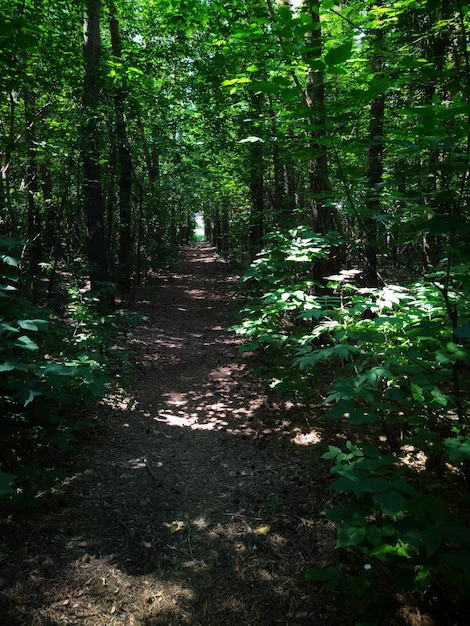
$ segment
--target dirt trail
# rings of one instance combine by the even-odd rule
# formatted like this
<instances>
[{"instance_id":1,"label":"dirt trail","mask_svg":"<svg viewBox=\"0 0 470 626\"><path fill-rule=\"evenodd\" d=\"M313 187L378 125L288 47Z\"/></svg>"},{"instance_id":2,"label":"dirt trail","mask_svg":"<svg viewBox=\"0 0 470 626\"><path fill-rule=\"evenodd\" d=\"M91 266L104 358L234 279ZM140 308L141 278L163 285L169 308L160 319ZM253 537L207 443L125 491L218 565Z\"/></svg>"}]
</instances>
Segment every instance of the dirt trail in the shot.
<instances>
[{"instance_id":1,"label":"dirt trail","mask_svg":"<svg viewBox=\"0 0 470 626\"><path fill-rule=\"evenodd\" d=\"M0 623L6 626L111 625L233 625L348 624L304 577L306 567L326 563L331 554L332 533L319 513L325 505L326 469L301 441L309 426L298 411L275 405L249 368L249 357L238 353L238 339L224 329L234 280L226 266L206 243L186 248L176 266L141 290L136 307L148 316L148 321L137 330L130 344L136 354L138 373L132 396L117 395L102 406L96 417L97 427L80 472L63 482L48 507L9 518L0 541Z\"/></svg>"}]
</instances>

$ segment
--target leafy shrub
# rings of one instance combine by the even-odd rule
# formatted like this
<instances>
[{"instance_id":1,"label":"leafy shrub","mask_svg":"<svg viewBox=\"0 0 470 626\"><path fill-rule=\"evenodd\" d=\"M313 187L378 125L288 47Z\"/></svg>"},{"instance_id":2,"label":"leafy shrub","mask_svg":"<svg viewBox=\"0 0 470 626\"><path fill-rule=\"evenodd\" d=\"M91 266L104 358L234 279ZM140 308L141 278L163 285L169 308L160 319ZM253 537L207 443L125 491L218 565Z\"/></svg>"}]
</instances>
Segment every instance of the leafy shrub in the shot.
<instances>
[{"instance_id":1,"label":"leafy shrub","mask_svg":"<svg viewBox=\"0 0 470 626\"><path fill-rule=\"evenodd\" d=\"M299 317L299 313L317 307L336 307L339 303L338 296L314 296L315 291L321 285L312 278L312 266L313 260L327 259L332 245L338 245L338 237L333 234L323 237L304 227L300 226L285 233L277 232L264 236L265 245L250 267L242 276L242 284L249 298L249 303L241 312L242 320L231 328L246 340L243 350L264 352L270 365L265 376L271 380L271 385L284 393L289 392L296 396L304 392L305 377L299 369L296 373L292 368L292 361L297 351L304 343L312 323Z\"/></svg>"},{"instance_id":2,"label":"leafy shrub","mask_svg":"<svg viewBox=\"0 0 470 626\"><path fill-rule=\"evenodd\" d=\"M266 351L279 366L270 370L274 385L279 391L306 396L315 392L320 371L326 367L335 375L326 398L328 417L347 422L362 433L363 442L349 443L345 452L332 446L323 458L335 461L332 471L340 476L331 486L343 496L344 503L326 514L338 524L337 548L388 564L393 570L396 590L422 591L440 584L457 604L469 590L470 532L464 525L465 505L454 501L452 514L441 482L448 475L463 475L470 490L470 438L468 418L470 351L470 271L463 257L455 265L444 259L441 269L408 286L390 284L380 288L361 288L356 281L357 270L346 270L328 278L326 291L310 280L313 261L326 257L331 240L301 229L282 235L276 232L243 279L251 286L252 302L242 311L243 319L235 331L248 339L247 349ZM338 571L310 571L311 577L328 583L332 588L342 583ZM417 478L409 466L407 456L427 459ZM369 590L371 573L360 572L360 582Z\"/></svg>"},{"instance_id":3,"label":"leafy shrub","mask_svg":"<svg viewBox=\"0 0 470 626\"><path fill-rule=\"evenodd\" d=\"M81 350L73 332L69 336L66 329L53 322L51 314L30 302L21 295L21 283L19 269L18 242L2 238L0 245L0 370L1 377L0 398L0 428L1 448L0 496L15 493L11 485L16 476L3 470L27 465L33 450L41 446L53 445L66 450L83 426L83 422L71 414L70 408L84 402L89 405L104 395L107 382L105 359L97 352Z\"/></svg>"},{"instance_id":4,"label":"leafy shrub","mask_svg":"<svg viewBox=\"0 0 470 626\"><path fill-rule=\"evenodd\" d=\"M356 445L347 441L346 451L332 445L322 458L334 462L331 471L339 476L331 485L331 489L340 492L346 499L340 505L326 512L327 519L338 524L336 548L346 550L352 557L360 555L365 568L348 581L341 573L340 568L325 570L314 568L307 571L307 577L314 581L326 583L328 589L340 589L348 600L353 600L351 592L355 592L354 602L364 612L379 609L373 604L378 598L371 595L374 586L370 581L375 575L376 563L386 565L393 576L393 588L400 593L429 591L444 604L453 603L457 616L463 615L470 592L470 531L457 516L452 513L444 499L433 493L420 493L407 478L409 467L396 456L384 456L376 447L366 444ZM358 588L366 594L357 594Z\"/></svg>"}]
</instances>

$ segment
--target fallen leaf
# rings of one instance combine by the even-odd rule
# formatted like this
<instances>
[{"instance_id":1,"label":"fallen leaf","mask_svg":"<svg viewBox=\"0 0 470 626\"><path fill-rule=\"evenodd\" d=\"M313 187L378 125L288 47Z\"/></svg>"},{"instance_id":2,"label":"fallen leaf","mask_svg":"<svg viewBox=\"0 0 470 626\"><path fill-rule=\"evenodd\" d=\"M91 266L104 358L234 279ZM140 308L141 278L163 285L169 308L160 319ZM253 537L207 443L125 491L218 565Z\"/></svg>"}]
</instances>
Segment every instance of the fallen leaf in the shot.
<instances>
[{"instance_id":1,"label":"fallen leaf","mask_svg":"<svg viewBox=\"0 0 470 626\"><path fill-rule=\"evenodd\" d=\"M257 528L256 528L254 532L259 535L266 535L270 532L271 528L271 526L269 525L264 525Z\"/></svg>"},{"instance_id":2,"label":"fallen leaf","mask_svg":"<svg viewBox=\"0 0 470 626\"><path fill-rule=\"evenodd\" d=\"M164 524L170 531L172 534L176 532L180 531L184 529L186 525L184 522L180 521L172 521L174 522Z\"/></svg>"}]
</instances>

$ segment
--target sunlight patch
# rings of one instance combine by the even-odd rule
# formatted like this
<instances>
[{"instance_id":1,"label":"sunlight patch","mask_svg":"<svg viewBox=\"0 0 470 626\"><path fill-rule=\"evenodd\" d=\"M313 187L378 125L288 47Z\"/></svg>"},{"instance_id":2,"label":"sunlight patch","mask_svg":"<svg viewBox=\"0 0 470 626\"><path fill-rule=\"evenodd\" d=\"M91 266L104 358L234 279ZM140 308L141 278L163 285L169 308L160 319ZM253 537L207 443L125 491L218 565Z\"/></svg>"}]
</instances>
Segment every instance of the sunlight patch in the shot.
<instances>
[{"instance_id":1,"label":"sunlight patch","mask_svg":"<svg viewBox=\"0 0 470 626\"><path fill-rule=\"evenodd\" d=\"M215 430L219 430L227 426L226 422L219 419L215 419L207 420L203 422L199 422L197 416L185 415L177 415L166 412L159 412L158 417L152 418L156 421L165 423L168 425L183 428L190 428L193 430L206 430L210 431Z\"/></svg>"},{"instance_id":2,"label":"sunlight patch","mask_svg":"<svg viewBox=\"0 0 470 626\"><path fill-rule=\"evenodd\" d=\"M312 431L309 433L303 433L299 432L292 440L295 444L303 446L307 446L312 445L319 443L322 439L320 435L317 431Z\"/></svg>"}]
</instances>

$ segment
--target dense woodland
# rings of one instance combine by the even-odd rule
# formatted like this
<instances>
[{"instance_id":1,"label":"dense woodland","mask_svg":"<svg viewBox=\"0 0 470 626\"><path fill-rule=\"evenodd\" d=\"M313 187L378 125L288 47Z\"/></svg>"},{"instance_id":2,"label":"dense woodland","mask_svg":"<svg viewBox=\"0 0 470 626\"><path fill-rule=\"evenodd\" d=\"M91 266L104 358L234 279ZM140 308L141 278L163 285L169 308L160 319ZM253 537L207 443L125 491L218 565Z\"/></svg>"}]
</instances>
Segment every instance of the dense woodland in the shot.
<instances>
[{"instance_id":1,"label":"dense woodland","mask_svg":"<svg viewBox=\"0 0 470 626\"><path fill-rule=\"evenodd\" d=\"M246 304L233 330L246 338L247 349L259 352L268 385L286 397L305 404L316 394L319 379L326 380L325 413L345 426L345 446L323 450L335 478L332 487L342 504L326 513L338 526L337 547L357 559L374 559L390 568L398 592L439 594L452 604L459 620L470 591L470 438L469 434L470 302L470 15L465 0L301 0L84 0L12 0L3 3L0 19L0 269L0 496L35 500L34 485L56 479L60 472L35 461L39 449L68 449L85 425L80 419L66 420L71 405L95 401L105 393L112 366L122 374L127 366L108 351L116 336L139 322L131 307L133 293L151 272L167 264L179 246L193 241L196 219L203 220L206 239L243 272L241 288ZM337 567L308 571L311 578L333 590L345 584ZM356 590L371 587L370 571L365 568L355 580Z\"/></svg>"}]
</instances>

